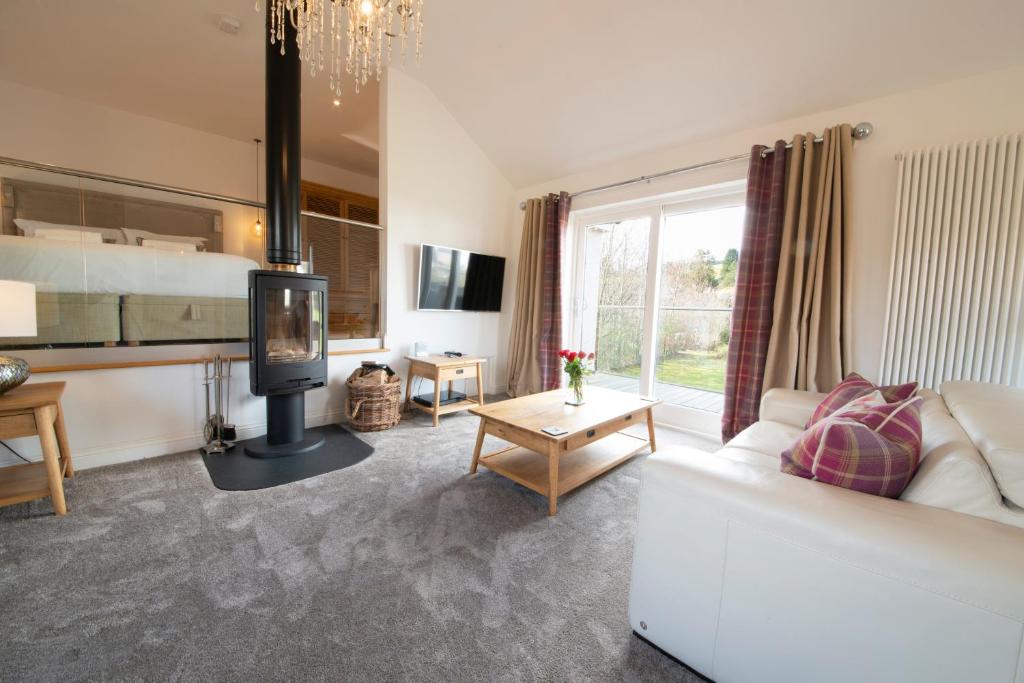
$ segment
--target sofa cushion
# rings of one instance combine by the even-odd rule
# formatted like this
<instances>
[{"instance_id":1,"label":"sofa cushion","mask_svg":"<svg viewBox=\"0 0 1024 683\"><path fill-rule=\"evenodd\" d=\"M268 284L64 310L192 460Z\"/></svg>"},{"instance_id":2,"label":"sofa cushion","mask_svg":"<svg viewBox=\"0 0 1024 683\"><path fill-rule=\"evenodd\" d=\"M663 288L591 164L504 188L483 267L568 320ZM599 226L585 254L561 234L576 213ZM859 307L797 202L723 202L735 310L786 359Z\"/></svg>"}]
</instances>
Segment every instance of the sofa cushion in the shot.
<instances>
[{"instance_id":1,"label":"sofa cushion","mask_svg":"<svg viewBox=\"0 0 1024 683\"><path fill-rule=\"evenodd\" d=\"M856 373L851 373L820 402L804 427L809 428L819 421L832 414L852 401L875 391L880 391L886 402L897 403L907 400L914 395L917 389L917 382L895 385L876 387L873 383Z\"/></svg>"},{"instance_id":2,"label":"sofa cushion","mask_svg":"<svg viewBox=\"0 0 1024 683\"><path fill-rule=\"evenodd\" d=\"M793 442L804 430L798 427L783 423L770 420L760 420L737 434L723 449L737 448L755 451L772 458L773 469L778 467L778 460L782 451L789 447Z\"/></svg>"},{"instance_id":3,"label":"sofa cushion","mask_svg":"<svg viewBox=\"0 0 1024 683\"><path fill-rule=\"evenodd\" d=\"M1024 512L1004 503L1001 494L986 462L961 426L950 413L941 397L933 391L921 389L922 453L917 473L900 497L902 501L946 509L1024 528Z\"/></svg>"},{"instance_id":4,"label":"sofa cushion","mask_svg":"<svg viewBox=\"0 0 1024 683\"><path fill-rule=\"evenodd\" d=\"M940 390L950 411L965 431L987 462L1003 496L1018 506L1024 506L1024 389L977 382L956 381L943 383Z\"/></svg>"},{"instance_id":5,"label":"sofa cushion","mask_svg":"<svg viewBox=\"0 0 1024 683\"><path fill-rule=\"evenodd\" d=\"M761 420L744 429L725 445L717 454L732 460L775 470L779 469L780 455L802 432L800 428L787 424L770 420Z\"/></svg>"},{"instance_id":6,"label":"sofa cushion","mask_svg":"<svg viewBox=\"0 0 1024 683\"><path fill-rule=\"evenodd\" d=\"M818 406L827 394L821 393L779 388L773 388L764 393L760 405L759 420L766 420L793 426L802 431Z\"/></svg>"},{"instance_id":7,"label":"sofa cushion","mask_svg":"<svg viewBox=\"0 0 1024 683\"><path fill-rule=\"evenodd\" d=\"M795 443L781 454L781 470L787 473L866 493L893 498L898 497L910 482L917 468L920 456L921 438L920 397L897 403L888 403L879 390L852 401L840 410L818 422L798 437Z\"/></svg>"},{"instance_id":8,"label":"sofa cushion","mask_svg":"<svg viewBox=\"0 0 1024 683\"><path fill-rule=\"evenodd\" d=\"M727 447L718 451L716 455L735 462L742 463L771 471L776 471L779 467L779 460L777 456L773 457L752 449L733 447Z\"/></svg>"}]
</instances>

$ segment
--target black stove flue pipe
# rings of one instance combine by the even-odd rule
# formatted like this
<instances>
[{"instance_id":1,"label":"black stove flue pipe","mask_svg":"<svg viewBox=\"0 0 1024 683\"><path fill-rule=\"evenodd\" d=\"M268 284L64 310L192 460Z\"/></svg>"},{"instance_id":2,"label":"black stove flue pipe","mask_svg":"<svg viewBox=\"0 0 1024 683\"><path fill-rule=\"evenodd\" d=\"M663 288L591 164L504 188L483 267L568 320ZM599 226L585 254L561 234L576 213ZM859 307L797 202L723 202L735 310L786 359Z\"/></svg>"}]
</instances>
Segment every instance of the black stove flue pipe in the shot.
<instances>
[{"instance_id":1,"label":"black stove flue pipe","mask_svg":"<svg viewBox=\"0 0 1024 683\"><path fill-rule=\"evenodd\" d=\"M272 281L295 280L277 288L320 291L326 313L326 280L320 277L294 273L301 260L300 204L301 196L301 66L296 39L296 30L287 17L284 23L284 54L281 53L282 42L266 40L265 56L266 108L265 136L267 193L266 257L271 271L250 271L250 385L254 395L265 395L268 430L265 436L247 440L245 450L248 455L259 458L280 458L313 451L325 443L322 434L305 434L304 419L305 408L304 391L326 383L326 358L322 355L317 361L288 363L269 367L266 360L266 289ZM271 22L270 3L267 3L268 30Z\"/></svg>"},{"instance_id":2,"label":"black stove flue pipe","mask_svg":"<svg viewBox=\"0 0 1024 683\"><path fill-rule=\"evenodd\" d=\"M296 39L296 30L287 18L284 22L284 55L280 54L282 42L265 40L266 58L265 70L266 102L266 174L267 208L266 256L270 264L298 265L301 261L300 215L301 167L301 66ZM267 18L269 30L272 13L268 2Z\"/></svg>"}]
</instances>

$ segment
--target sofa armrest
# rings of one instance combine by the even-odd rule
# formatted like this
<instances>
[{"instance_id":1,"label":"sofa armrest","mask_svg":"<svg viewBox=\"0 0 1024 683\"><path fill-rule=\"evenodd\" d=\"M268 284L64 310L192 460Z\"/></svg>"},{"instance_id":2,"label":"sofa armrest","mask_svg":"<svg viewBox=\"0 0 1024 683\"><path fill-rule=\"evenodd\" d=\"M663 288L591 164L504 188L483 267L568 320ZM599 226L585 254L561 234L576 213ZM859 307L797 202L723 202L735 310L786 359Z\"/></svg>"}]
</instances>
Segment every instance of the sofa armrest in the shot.
<instances>
[{"instance_id":1,"label":"sofa armrest","mask_svg":"<svg viewBox=\"0 0 1024 683\"><path fill-rule=\"evenodd\" d=\"M1014 680L1024 619L1024 530L954 512L858 493L691 449L665 449L648 458L643 469L630 599L630 620L634 630L704 674L718 680L790 679L817 680L889 680L899 667L912 666L917 680L963 680L978 672L963 667L984 667L986 680ZM836 657L856 657L845 670ZM871 643L844 651L840 644Z\"/></svg>"},{"instance_id":2,"label":"sofa armrest","mask_svg":"<svg viewBox=\"0 0 1024 683\"><path fill-rule=\"evenodd\" d=\"M761 399L759 419L775 421L803 429L815 409L827 395L822 393L774 388L765 393Z\"/></svg>"}]
</instances>

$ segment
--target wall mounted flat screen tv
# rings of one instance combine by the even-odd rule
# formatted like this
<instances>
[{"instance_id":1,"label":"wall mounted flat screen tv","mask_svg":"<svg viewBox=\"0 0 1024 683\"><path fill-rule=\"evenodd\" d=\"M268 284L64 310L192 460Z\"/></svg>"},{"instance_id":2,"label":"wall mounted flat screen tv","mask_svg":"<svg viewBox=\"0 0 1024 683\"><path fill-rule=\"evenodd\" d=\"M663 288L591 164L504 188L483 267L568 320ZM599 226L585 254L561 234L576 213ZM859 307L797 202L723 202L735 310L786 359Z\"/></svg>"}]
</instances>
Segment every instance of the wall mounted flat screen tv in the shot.
<instances>
[{"instance_id":1,"label":"wall mounted flat screen tv","mask_svg":"<svg viewBox=\"0 0 1024 683\"><path fill-rule=\"evenodd\" d=\"M471 311L500 312L505 264L505 258L480 254L452 248L423 244L421 248L418 293L418 309L423 310Z\"/></svg>"}]
</instances>

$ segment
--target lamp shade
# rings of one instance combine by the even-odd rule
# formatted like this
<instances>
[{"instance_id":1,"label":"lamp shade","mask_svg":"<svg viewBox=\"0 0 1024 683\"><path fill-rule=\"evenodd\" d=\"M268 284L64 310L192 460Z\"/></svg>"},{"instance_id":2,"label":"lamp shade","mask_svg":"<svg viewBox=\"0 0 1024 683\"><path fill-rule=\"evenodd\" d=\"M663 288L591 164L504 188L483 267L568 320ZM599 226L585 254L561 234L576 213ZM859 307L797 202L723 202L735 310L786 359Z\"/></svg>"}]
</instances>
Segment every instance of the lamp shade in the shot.
<instances>
[{"instance_id":1,"label":"lamp shade","mask_svg":"<svg viewBox=\"0 0 1024 683\"><path fill-rule=\"evenodd\" d=\"M37 336L35 284L8 280L0 280L0 337L18 337Z\"/></svg>"}]
</instances>

